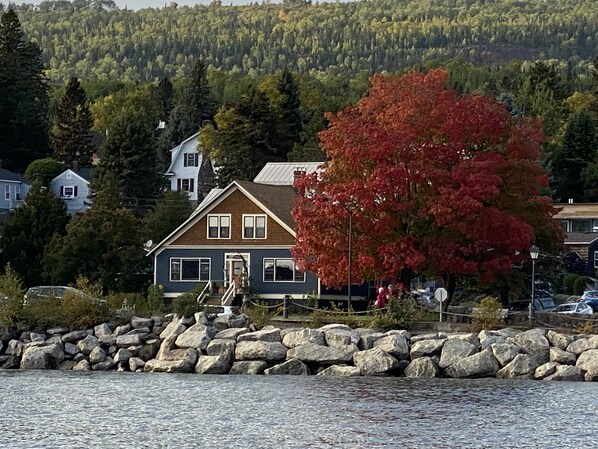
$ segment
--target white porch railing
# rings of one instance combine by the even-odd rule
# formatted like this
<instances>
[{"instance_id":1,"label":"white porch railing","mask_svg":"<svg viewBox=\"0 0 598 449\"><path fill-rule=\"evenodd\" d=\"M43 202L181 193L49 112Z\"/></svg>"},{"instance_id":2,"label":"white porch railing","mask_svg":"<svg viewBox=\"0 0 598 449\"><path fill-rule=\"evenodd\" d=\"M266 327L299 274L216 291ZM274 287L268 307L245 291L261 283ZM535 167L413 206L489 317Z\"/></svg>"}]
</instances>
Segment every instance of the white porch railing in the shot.
<instances>
[{"instance_id":1,"label":"white porch railing","mask_svg":"<svg viewBox=\"0 0 598 449\"><path fill-rule=\"evenodd\" d=\"M201 305L206 298L209 297L212 290L212 281L208 281L202 290L199 294L197 298L197 302Z\"/></svg>"},{"instance_id":2,"label":"white porch railing","mask_svg":"<svg viewBox=\"0 0 598 449\"><path fill-rule=\"evenodd\" d=\"M232 282L222 297L221 301L221 305L224 306L230 306L235 296L236 291L236 287L234 282Z\"/></svg>"}]
</instances>

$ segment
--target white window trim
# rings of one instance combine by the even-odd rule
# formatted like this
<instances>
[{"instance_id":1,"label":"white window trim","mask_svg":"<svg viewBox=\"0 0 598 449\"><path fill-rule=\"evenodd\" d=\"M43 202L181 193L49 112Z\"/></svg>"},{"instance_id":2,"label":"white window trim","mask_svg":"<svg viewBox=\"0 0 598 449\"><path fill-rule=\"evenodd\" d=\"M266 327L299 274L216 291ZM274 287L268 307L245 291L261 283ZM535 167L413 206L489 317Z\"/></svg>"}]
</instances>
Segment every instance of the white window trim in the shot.
<instances>
[{"instance_id":1,"label":"white window trim","mask_svg":"<svg viewBox=\"0 0 598 449\"><path fill-rule=\"evenodd\" d=\"M63 189L63 198L73 198L75 195L75 186L74 186L68 185L70 186L64 186ZM66 190L68 189L72 189L72 194L68 195L67 196Z\"/></svg>"},{"instance_id":2,"label":"white window trim","mask_svg":"<svg viewBox=\"0 0 598 449\"><path fill-rule=\"evenodd\" d=\"M195 282L193 283L202 282L209 282L211 279L211 258L205 257L170 257L169 264L169 272L168 276L169 282L178 283L184 283ZM189 261L198 261L199 267L199 271L200 279L186 280L180 279L182 275L182 260ZM178 281L177 279L172 279L172 260L179 260L181 268ZM201 279L201 263L202 259L203 261L208 260L208 279Z\"/></svg>"},{"instance_id":3,"label":"white window trim","mask_svg":"<svg viewBox=\"0 0 598 449\"><path fill-rule=\"evenodd\" d=\"M598 251L594 251L594 268L598 268Z\"/></svg>"},{"instance_id":4,"label":"white window trim","mask_svg":"<svg viewBox=\"0 0 598 449\"><path fill-rule=\"evenodd\" d=\"M18 185L15 185L14 198L15 200L20 201L21 199L21 188L20 184L16 184Z\"/></svg>"},{"instance_id":5,"label":"white window trim","mask_svg":"<svg viewBox=\"0 0 598 449\"><path fill-rule=\"evenodd\" d=\"M4 195L5 200L10 200L10 186L8 183L6 186L5 184Z\"/></svg>"},{"instance_id":6,"label":"white window trim","mask_svg":"<svg viewBox=\"0 0 598 449\"><path fill-rule=\"evenodd\" d=\"M208 214L206 220L206 233L207 239L212 240L230 240L232 235L232 218L231 214ZM210 225L210 217L218 217L218 237L210 237L209 233ZM228 217L229 221L229 227L228 225L229 230L228 237L220 237L220 233L221 227L220 223L221 217Z\"/></svg>"},{"instance_id":7,"label":"white window trim","mask_svg":"<svg viewBox=\"0 0 598 449\"><path fill-rule=\"evenodd\" d=\"M183 156L183 166L186 167L198 167L199 163L199 154L196 152L185 152ZM189 164L189 157L193 155L192 160L193 164Z\"/></svg>"},{"instance_id":8,"label":"white window trim","mask_svg":"<svg viewBox=\"0 0 598 449\"><path fill-rule=\"evenodd\" d=\"M262 281L265 283L287 283L300 284L306 282L306 273L302 271L303 275L303 280L299 281L295 280L295 274L298 270L294 261L292 258L278 257L264 257L262 261ZM275 269L276 271L276 262L279 260L291 261L293 265L293 280L276 280L276 275L274 271L274 280L265 280L265 269L266 267L265 260L273 260Z\"/></svg>"},{"instance_id":9,"label":"white window trim","mask_svg":"<svg viewBox=\"0 0 598 449\"><path fill-rule=\"evenodd\" d=\"M242 214L242 239L247 240L262 240L267 239L267 222L268 222L266 214ZM254 233L254 237L245 237L245 217L254 217L254 223L253 227ZM256 233L256 217L264 217L264 237L255 237Z\"/></svg>"}]
</instances>

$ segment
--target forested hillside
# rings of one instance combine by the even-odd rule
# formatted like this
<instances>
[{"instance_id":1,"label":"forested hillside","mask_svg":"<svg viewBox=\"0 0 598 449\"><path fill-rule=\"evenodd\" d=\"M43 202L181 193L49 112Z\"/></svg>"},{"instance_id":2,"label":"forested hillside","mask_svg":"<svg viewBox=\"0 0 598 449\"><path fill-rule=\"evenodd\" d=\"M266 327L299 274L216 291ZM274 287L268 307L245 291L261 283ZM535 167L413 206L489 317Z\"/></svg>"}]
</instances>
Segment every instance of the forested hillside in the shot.
<instances>
[{"instance_id":1,"label":"forested hillside","mask_svg":"<svg viewBox=\"0 0 598 449\"><path fill-rule=\"evenodd\" d=\"M152 80L166 76L189 76L195 58L202 57L207 65L226 70L238 69L245 73L270 73L285 67L293 71L324 70L348 73L390 71L460 56L474 63L500 63L512 60L558 59L571 61L572 70L597 54L598 0L525 1L505 0L381 0L312 4L300 1L289 1L282 4L256 4L245 6L225 6L218 0L207 6L179 7L133 11L102 7L100 2L78 0L72 3L64 1L45 2L37 7L25 4L17 9L26 34L41 47L50 79L63 81L74 75L84 79Z\"/></svg>"}]
</instances>

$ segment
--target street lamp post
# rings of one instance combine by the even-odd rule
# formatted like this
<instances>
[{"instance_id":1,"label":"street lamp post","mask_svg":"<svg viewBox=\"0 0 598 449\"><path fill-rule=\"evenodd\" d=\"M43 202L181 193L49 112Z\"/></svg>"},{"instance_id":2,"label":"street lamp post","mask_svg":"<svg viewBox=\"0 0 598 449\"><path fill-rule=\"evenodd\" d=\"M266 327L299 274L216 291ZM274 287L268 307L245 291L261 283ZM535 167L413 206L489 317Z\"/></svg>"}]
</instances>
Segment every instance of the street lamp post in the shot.
<instances>
[{"instance_id":1,"label":"street lamp post","mask_svg":"<svg viewBox=\"0 0 598 449\"><path fill-rule=\"evenodd\" d=\"M531 279L532 283L531 288L531 299L529 307L529 313L528 318L531 325L534 318L534 311L535 289L535 262L539 255L539 248L534 245L529 249L530 255L532 262L532 274Z\"/></svg>"},{"instance_id":2,"label":"street lamp post","mask_svg":"<svg viewBox=\"0 0 598 449\"><path fill-rule=\"evenodd\" d=\"M348 243L348 290L347 299L348 303L347 308L348 312L351 308L351 296L352 274L352 212L349 208L347 210L349 218Z\"/></svg>"}]
</instances>

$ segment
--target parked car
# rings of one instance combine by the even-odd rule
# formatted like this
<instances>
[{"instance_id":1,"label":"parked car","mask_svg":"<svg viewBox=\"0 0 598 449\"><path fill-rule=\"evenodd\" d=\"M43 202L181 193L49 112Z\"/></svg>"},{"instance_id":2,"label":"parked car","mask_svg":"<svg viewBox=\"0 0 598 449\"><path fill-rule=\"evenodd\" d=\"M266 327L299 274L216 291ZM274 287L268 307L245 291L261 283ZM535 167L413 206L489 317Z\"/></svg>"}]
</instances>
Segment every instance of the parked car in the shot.
<instances>
[{"instance_id":1,"label":"parked car","mask_svg":"<svg viewBox=\"0 0 598 449\"><path fill-rule=\"evenodd\" d=\"M557 306L556 311L557 313L566 314L581 314L592 315L593 311L590 306L583 302L578 302L576 303L568 303Z\"/></svg>"},{"instance_id":2,"label":"parked car","mask_svg":"<svg viewBox=\"0 0 598 449\"><path fill-rule=\"evenodd\" d=\"M551 312L555 310L556 306L552 297L541 297L543 298L536 297L534 301L533 308L534 312ZM526 300L521 300L511 301L509 310L513 312L521 312L528 311L530 302L529 298Z\"/></svg>"},{"instance_id":3,"label":"parked car","mask_svg":"<svg viewBox=\"0 0 598 449\"><path fill-rule=\"evenodd\" d=\"M590 306L595 313L598 312L598 290L589 290L584 292L580 299L583 302Z\"/></svg>"},{"instance_id":4,"label":"parked car","mask_svg":"<svg viewBox=\"0 0 598 449\"><path fill-rule=\"evenodd\" d=\"M36 286L28 289L25 294L23 303L25 306L31 304L40 299L52 298L57 299L63 299L67 293L86 298L97 303L101 303L102 301L91 297L82 291L72 287L64 286Z\"/></svg>"}]
</instances>

